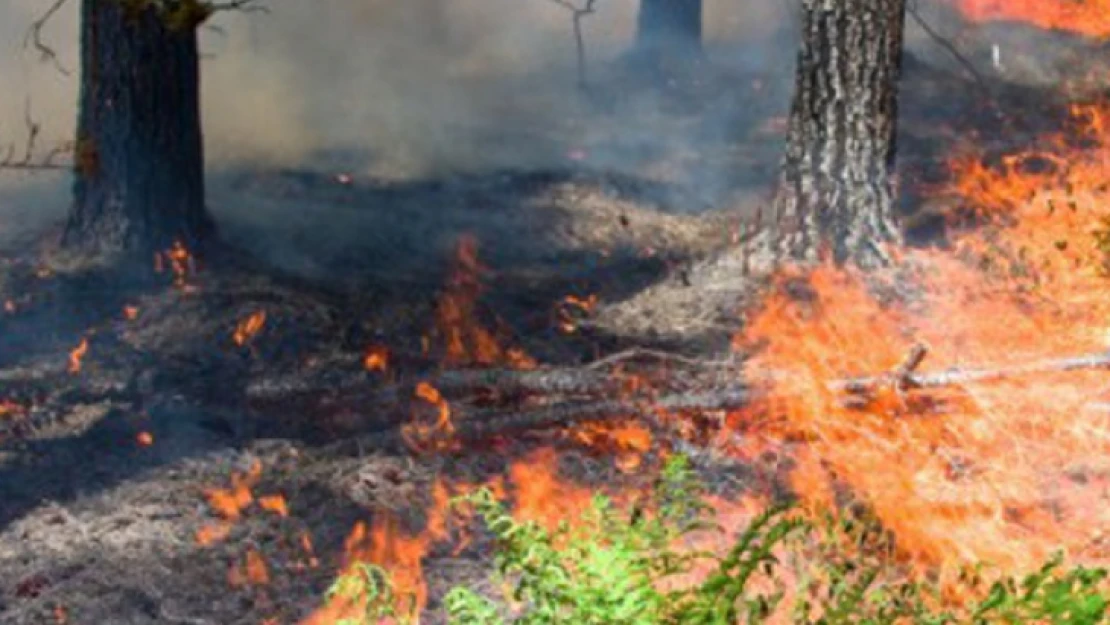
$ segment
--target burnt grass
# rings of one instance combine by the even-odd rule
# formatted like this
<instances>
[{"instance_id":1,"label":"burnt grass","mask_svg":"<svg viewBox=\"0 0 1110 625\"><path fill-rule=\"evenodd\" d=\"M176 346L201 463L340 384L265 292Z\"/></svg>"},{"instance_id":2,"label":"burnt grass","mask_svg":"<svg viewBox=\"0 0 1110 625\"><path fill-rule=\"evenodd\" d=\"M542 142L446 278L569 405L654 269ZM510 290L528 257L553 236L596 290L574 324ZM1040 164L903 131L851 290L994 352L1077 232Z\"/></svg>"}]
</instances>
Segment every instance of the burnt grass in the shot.
<instances>
[{"instance_id":1,"label":"burnt grass","mask_svg":"<svg viewBox=\"0 0 1110 625\"><path fill-rule=\"evenodd\" d=\"M248 383L271 376L357 370L367 345L388 345L392 361L386 374L365 374L369 387L438 368L439 352L422 348L459 234L472 233L479 242L479 258L490 269L477 313L479 321L544 364L580 364L631 345L657 344L658 338L597 326L569 336L556 330L558 302L569 293L618 303L721 247L768 196L782 136L748 121L721 145L707 144L693 170L747 162L746 173L711 194L679 173L667 179L574 166L526 171L501 171L400 182L354 177L349 183L321 170L237 171L218 174L212 204L249 203L260 216L223 225L228 248L202 262L187 293L163 274L160 284L124 289L115 269L66 258L48 243L6 250L0 270L0 301L12 300L15 311L0 314L0 398L28 408L0 418L0 624L53 623L62 609L71 623L291 623L316 608L340 564L343 541L355 523L392 508L416 529L435 474L475 479L503 473L511 460L543 444L563 447L565 479L587 484L632 484L641 478L618 475L605 457L577 448L557 432L538 432L471 448L451 456L413 457L394 452L338 453L329 444L369 428L395 424L398 417L321 392L319 401L253 407L243 393ZM939 217L956 200L924 196L919 189L944 177L944 159L974 131L989 151L1018 150L1064 120L1066 95L1057 88L1021 85L992 77L987 85L909 57L905 73L900 140L904 213L915 241L936 241L943 231ZM288 518L251 506L224 542L201 547L194 534L215 518L202 496L205 488L220 487L257 460L264 467L254 495L281 493L288 501ZM483 585L489 554L479 539L459 555L437 546L424 564L434 606L452 584ZM715 76L716 93L675 94L677 127L755 98L748 76ZM261 551L269 567L268 585L229 585L228 569L250 549ZM245 347L230 339L237 322L265 309L266 325ZM68 372L68 354L84 336L89 342L80 373ZM295 217L267 223L267 206L300 206ZM310 533L319 566L309 567L298 537ZM701 349L705 336L667 344L667 348ZM783 113L782 104L760 102L768 117ZM125 318L124 306L138 307L137 318ZM720 487L730 476L715 474L709 480ZM151 445L137 442L141 431L154 437Z\"/></svg>"}]
</instances>

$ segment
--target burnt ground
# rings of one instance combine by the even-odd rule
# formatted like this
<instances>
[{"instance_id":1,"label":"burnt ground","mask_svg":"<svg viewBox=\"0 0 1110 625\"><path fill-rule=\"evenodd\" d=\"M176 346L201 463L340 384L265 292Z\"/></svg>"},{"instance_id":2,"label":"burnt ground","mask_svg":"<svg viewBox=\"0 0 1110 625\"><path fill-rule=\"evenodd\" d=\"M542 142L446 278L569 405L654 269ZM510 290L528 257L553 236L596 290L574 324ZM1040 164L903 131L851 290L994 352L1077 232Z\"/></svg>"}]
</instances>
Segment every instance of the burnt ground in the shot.
<instances>
[{"instance_id":1,"label":"burnt ground","mask_svg":"<svg viewBox=\"0 0 1110 625\"><path fill-rule=\"evenodd\" d=\"M483 323L545 364L577 364L635 343L703 350L735 326L726 315L698 329L665 319L668 300L650 301L642 294L665 292L685 266L730 244L745 219L766 199L782 139L772 120L783 112L781 95L751 89L753 76L719 76L706 67L706 81L678 87L671 108L643 124L687 137L703 124L707 136L738 104L764 112L762 123L748 121L731 136L708 136L691 150L659 155L633 144L627 149L643 156L642 174L615 173L589 160L595 145L567 145L588 155L559 167L440 176L433 180L393 180L359 175L340 180L341 170L233 171L214 176L212 206L247 206L223 226L226 239L245 253L212 256L189 278L190 292L171 282L124 289L110 269L69 260L46 245L9 248L0 275L0 301L11 300L15 309L0 316L0 398L13 402L0 427L0 624L54 623L63 609L70 623L291 623L317 606L339 563L344 539L354 524L387 508L405 510L417 528L433 475L492 476L529 448L562 440L555 434L535 434L449 457L408 459L394 452L338 453L328 444L390 421L371 406L324 401L259 407L245 400L248 383L289 374L315 379L328 371L357 372L366 345L387 344L392 354L390 373L365 375L367 387L437 367L438 354L422 349L459 234L474 234L482 262L491 269L477 315ZM901 142L906 214L920 239L937 236L938 199L914 192L943 175L943 160L975 130L980 144L999 150L1021 147L1062 119L1062 91L995 76L985 85L952 71L910 58L905 79ZM213 519L202 489L222 486L257 460L264 466L255 494L282 493L289 502L288 518L250 507L226 541L199 546L194 534ZM481 584L487 563L480 539L459 555L437 549L426 564L434 602L451 583ZM555 330L557 304L567 294L592 295L627 313L568 336ZM573 448L564 458L568 480L618 483L606 459ZM228 565L242 560L250 547L263 553L271 581L263 587L229 586ZM266 326L244 347L230 339L238 321L265 309ZM84 336L89 346L79 373L69 373L67 355ZM320 565L307 568L298 536L310 533ZM724 162L747 175L716 177L708 192L704 172L724 170ZM598 94L601 114L622 115L614 97ZM611 147L624 139L600 134L597 143ZM137 306L137 318L125 319L124 306ZM150 433L153 444L139 444L141 432Z\"/></svg>"}]
</instances>

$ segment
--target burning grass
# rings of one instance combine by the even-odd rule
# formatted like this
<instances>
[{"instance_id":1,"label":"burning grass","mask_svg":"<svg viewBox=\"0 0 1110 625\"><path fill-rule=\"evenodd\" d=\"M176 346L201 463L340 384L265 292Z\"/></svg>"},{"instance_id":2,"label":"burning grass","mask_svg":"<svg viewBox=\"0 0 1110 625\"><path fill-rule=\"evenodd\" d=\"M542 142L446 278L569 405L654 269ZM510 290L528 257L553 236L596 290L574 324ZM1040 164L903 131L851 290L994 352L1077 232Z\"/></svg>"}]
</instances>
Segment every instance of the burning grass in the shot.
<instances>
[{"instance_id":1,"label":"burning grass","mask_svg":"<svg viewBox=\"0 0 1110 625\"><path fill-rule=\"evenodd\" d=\"M584 519L585 534L563 534L561 540L583 543L559 552L553 535L511 520L490 495L474 500L507 553L501 555L523 596L503 606L458 590L448 608L462 622L494 622L515 609L528 615L524 622L731 622L770 619L779 598L789 597L807 609L779 619L890 622L944 622L945 613L962 622L1098 621L1106 616L1102 567L1110 560L1107 548L1110 424L1104 370L1028 370L1025 375L957 378L942 387L916 388L909 373L917 368L942 371L967 365L998 367L1107 350L1110 299L1106 299L1106 177L1110 156L1103 123L1106 107L1074 106L1069 134L1044 138L1037 152L1010 155L990 167L976 153L953 158L951 191L965 198L970 211L952 215L947 249L904 250L892 271L867 274L829 265L781 271L734 343L749 353L748 377L764 386L759 400L729 415L719 439L738 431L748 436L730 451L748 459L760 449L789 449L794 463L784 476L809 523L833 509L838 519L861 508L872 533L867 541L806 542L793 557L802 564L780 580L782 594L747 594L747 573L725 574L729 564L758 562L771 551L748 545L718 552L717 572L699 570L688 599L709 588L728 601L678 616L684 600L657 603L659 576L628 568L620 586L597 573L594 559L607 548L625 548L619 531ZM549 523L582 506L582 490L532 477L503 492L520 514L531 515L520 494L539 489L557 508L538 516ZM894 370L889 384L874 384L853 396L832 382ZM718 520L754 507L752 499L714 501ZM615 604L597 588L624 588L626 603ZM788 533L764 515L752 527ZM529 473L549 461L515 464L514 472ZM1079 568L1060 571L1059 552ZM734 530L752 520L748 513L729 524ZM613 567L628 561L609 551ZM424 541L445 538L427 529ZM441 498L433 518L443 519Z\"/></svg>"},{"instance_id":2,"label":"burning grass","mask_svg":"<svg viewBox=\"0 0 1110 625\"><path fill-rule=\"evenodd\" d=\"M789 507L778 506L754 515L736 538L716 528L716 509L705 500L685 459L679 456L669 461L649 499L621 507L605 497L595 496L573 523L559 523L554 529L515 517L488 488L456 499L455 505L478 515L495 540L496 580L504 595L498 599L458 586L443 599L449 622L460 625L513 623L611 625L758 623L924 623L1053 622L1092 623L1105 621L1110 603L1099 587L1107 571L1080 567L1064 570L1058 557L1022 579L999 579L983 592L984 581L971 574L960 581L985 599L945 608L938 585L908 580L892 562L873 555L890 549L889 533L871 517L810 520ZM408 622L412 615L397 608L397 582L382 567L361 565L339 579L329 592L332 604L341 602L349 608L345 615L352 623L373 623L388 619ZM711 539L724 537L732 544L721 551L705 550Z\"/></svg>"}]
</instances>

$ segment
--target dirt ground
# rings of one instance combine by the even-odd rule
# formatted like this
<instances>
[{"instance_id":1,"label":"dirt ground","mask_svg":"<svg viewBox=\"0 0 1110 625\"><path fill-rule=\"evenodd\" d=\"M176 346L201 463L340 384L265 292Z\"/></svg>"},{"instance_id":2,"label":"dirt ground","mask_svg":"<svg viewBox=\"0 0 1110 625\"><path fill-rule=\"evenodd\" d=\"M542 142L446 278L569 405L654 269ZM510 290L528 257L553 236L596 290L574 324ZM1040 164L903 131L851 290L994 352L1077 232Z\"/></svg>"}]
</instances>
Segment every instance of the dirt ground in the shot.
<instances>
[{"instance_id":1,"label":"dirt ground","mask_svg":"<svg viewBox=\"0 0 1110 625\"><path fill-rule=\"evenodd\" d=\"M726 315L697 330L671 319L676 278L684 268L732 243L742 224L767 197L780 151L782 98L752 89L752 76L732 76L713 92L675 98L691 105L643 124L681 135L739 102L764 111L763 123L736 129L738 136L708 138L688 152L644 156L641 175L612 172L590 163L591 144L566 145L567 165L543 170L466 173L416 181L347 173L353 169L218 172L213 178L212 207L236 206L235 219L221 220L227 241L254 254L198 270L191 293L169 283L125 290L105 271L20 243L6 251L0 276L0 301L12 301L12 309L0 315L0 398L21 407L0 420L0 624L58 623L178 624L293 623L316 607L337 569L350 528L384 507L421 509L435 473L491 475L504 470L510 458L540 443L524 438L497 454L479 450L449 458L406 459L395 454L327 454L332 414L260 414L244 409L242 390L250 381L285 374L356 368L367 344L388 344L398 371L417 372L437 366L420 349L459 234L472 233L491 275L479 314L542 364L581 363L630 344L661 344L702 350L736 325ZM983 145L1012 148L1059 118L1063 93L993 77L985 86L914 58L907 65L900 145L906 212L918 237L935 236L937 223L919 189L942 174L944 161L974 126ZM202 495L258 461L264 468L255 495L282 493L288 501L288 517L251 507L226 540L211 546L198 545L195 534L214 518ZM488 563L480 539L460 554L438 551L426 563L433 603L454 583L482 584ZM556 329L555 307L567 295L598 296L614 314L569 337ZM263 586L229 584L228 570L253 548L265 555L270 582ZM606 460L580 451L566 454L566 473L576 479L610 479ZM237 323L262 308L268 313L264 329L244 348L230 340ZM720 171L726 161L745 174L722 179L707 193L701 171ZM85 337L89 342L80 373L69 373L68 354ZM361 475L395 475L377 490L360 486ZM319 564L310 567L299 537L308 532ZM990 90L1001 109L984 106L983 88ZM598 146L621 141L598 131ZM138 308L134 320L122 313L127 305Z\"/></svg>"}]
</instances>

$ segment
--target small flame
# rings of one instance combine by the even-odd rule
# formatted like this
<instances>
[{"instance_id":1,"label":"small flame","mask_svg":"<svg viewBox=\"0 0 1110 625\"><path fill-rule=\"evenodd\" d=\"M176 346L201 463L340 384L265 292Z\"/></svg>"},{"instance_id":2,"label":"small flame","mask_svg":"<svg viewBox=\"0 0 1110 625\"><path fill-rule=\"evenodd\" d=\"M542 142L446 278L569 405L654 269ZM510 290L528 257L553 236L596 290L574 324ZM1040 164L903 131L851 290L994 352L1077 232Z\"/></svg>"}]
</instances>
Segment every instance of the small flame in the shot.
<instances>
[{"instance_id":1,"label":"small flame","mask_svg":"<svg viewBox=\"0 0 1110 625\"><path fill-rule=\"evenodd\" d=\"M267 585L270 581L270 576L267 564L259 551L250 547L246 552L242 563L233 562L228 572L228 584L234 587Z\"/></svg>"},{"instance_id":2,"label":"small flame","mask_svg":"<svg viewBox=\"0 0 1110 625\"><path fill-rule=\"evenodd\" d=\"M147 431L141 431L136 436L136 441L140 446L147 447L153 445L154 441L153 434Z\"/></svg>"},{"instance_id":3,"label":"small flame","mask_svg":"<svg viewBox=\"0 0 1110 625\"><path fill-rule=\"evenodd\" d=\"M437 335L441 339L445 364L451 366L507 364L519 368L533 368L537 363L521 350L506 350L492 333L479 323L477 312L478 299L484 290L483 278L490 270L478 261L478 240L471 235L465 235L460 238L456 249L454 266L447 285L438 300L435 314Z\"/></svg>"},{"instance_id":4,"label":"small flame","mask_svg":"<svg viewBox=\"0 0 1110 625\"><path fill-rule=\"evenodd\" d=\"M123 314L124 318L131 321L135 320L138 316L139 312L139 307L132 305L127 305L123 307Z\"/></svg>"},{"instance_id":5,"label":"small flame","mask_svg":"<svg viewBox=\"0 0 1110 625\"><path fill-rule=\"evenodd\" d=\"M69 354L69 362L68 371L72 374L78 374L82 369L82 361L86 354L89 346L87 338L82 338L78 345Z\"/></svg>"},{"instance_id":6,"label":"small flame","mask_svg":"<svg viewBox=\"0 0 1110 625\"><path fill-rule=\"evenodd\" d=\"M190 283L191 276L196 273L196 262L194 257L180 240L176 240L168 250L155 253L154 258L154 269L156 273L165 273L167 265L172 275L174 286L186 293L195 291L196 286Z\"/></svg>"},{"instance_id":7,"label":"small flame","mask_svg":"<svg viewBox=\"0 0 1110 625\"><path fill-rule=\"evenodd\" d=\"M286 500L283 495L278 494L274 495L267 495L258 497L258 503L261 508L282 517L288 517L288 509Z\"/></svg>"},{"instance_id":8,"label":"small flame","mask_svg":"<svg viewBox=\"0 0 1110 625\"><path fill-rule=\"evenodd\" d=\"M256 335L263 329L266 321L266 314L264 310L260 310L253 313L246 318L239 321L233 333L232 337L235 344L241 347L247 344Z\"/></svg>"},{"instance_id":9,"label":"small flame","mask_svg":"<svg viewBox=\"0 0 1110 625\"><path fill-rule=\"evenodd\" d=\"M419 450L430 444L442 449L444 445L449 445L451 437L454 433L455 427L452 421L450 405L437 389L429 383L421 381L415 388L414 397L436 408L436 418L434 423L430 425L424 424L416 420L403 426L402 433L407 444L415 450Z\"/></svg>"},{"instance_id":10,"label":"small flame","mask_svg":"<svg viewBox=\"0 0 1110 625\"><path fill-rule=\"evenodd\" d=\"M363 367L368 371L377 371L384 372L388 369L389 356L389 352L387 348L379 345L368 347L363 358Z\"/></svg>"}]
</instances>

